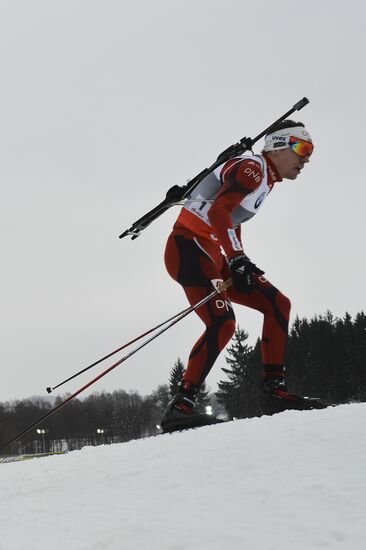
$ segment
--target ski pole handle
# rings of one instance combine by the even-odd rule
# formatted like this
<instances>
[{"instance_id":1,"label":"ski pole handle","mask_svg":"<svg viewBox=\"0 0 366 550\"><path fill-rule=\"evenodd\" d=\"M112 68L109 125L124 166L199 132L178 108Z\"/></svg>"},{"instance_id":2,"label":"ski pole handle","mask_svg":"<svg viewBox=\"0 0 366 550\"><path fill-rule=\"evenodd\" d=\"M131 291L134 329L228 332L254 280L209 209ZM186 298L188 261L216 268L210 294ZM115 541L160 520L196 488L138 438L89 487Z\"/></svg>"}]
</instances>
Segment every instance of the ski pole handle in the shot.
<instances>
[{"instance_id":1,"label":"ski pole handle","mask_svg":"<svg viewBox=\"0 0 366 550\"><path fill-rule=\"evenodd\" d=\"M218 283L218 289L219 293L223 292L224 291L231 286L232 286L233 282L232 278L230 278L225 281Z\"/></svg>"}]
</instances>

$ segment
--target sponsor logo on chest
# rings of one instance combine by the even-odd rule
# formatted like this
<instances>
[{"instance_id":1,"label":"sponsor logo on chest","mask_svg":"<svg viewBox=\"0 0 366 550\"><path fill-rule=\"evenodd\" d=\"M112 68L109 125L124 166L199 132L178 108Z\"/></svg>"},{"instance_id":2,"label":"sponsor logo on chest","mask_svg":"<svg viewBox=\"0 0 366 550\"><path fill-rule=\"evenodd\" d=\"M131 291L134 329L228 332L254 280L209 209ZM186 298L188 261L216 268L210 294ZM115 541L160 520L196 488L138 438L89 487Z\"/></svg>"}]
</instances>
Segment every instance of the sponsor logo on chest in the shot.
<instances>
[{"instance_id":1,"label":"sponsor logo on chest","mask_svg":"<svg viewBox=\"0 0 366 550\"><path fill-rule=\"evenodd\" d=\"M267 192L265 191L263 191L256 200L254 206L255 209L258 209L260 205L261 205L265 198L267 194Z\"/></svg>"}]
</instances>

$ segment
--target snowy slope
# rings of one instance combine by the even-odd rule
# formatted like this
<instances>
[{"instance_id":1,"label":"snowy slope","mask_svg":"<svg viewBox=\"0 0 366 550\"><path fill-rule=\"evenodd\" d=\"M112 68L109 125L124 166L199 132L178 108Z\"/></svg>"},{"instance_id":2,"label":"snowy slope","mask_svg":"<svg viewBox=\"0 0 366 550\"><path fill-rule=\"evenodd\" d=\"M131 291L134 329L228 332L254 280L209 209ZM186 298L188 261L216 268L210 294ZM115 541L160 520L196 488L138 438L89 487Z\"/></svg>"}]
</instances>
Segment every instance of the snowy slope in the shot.
<instances>
[{"instance_id":1,"label":"snowy slope","mask_svg":"<svg viewBox=\"0 0 366 550\"><path fill-rule=\"evenodd\" d=\"M366 404L351 404L319 411L294 412L202 428L198 430L108 446L82 449L68 454L0 465L1 506L0 511L0 550L48 549L87 550L115 549L132 550L272 550L362 549L366 535L366 494L365 471L366 439Z\"/></svg>"}]
</instances>

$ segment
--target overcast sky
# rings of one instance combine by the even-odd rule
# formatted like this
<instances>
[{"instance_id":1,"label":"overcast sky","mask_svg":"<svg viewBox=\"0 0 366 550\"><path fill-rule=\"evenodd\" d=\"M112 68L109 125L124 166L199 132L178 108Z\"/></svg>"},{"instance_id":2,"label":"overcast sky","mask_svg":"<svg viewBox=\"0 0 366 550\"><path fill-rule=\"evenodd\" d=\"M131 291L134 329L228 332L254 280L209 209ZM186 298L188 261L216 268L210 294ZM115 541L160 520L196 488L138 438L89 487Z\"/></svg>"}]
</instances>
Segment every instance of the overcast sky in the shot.
<instances>
[{"instance_id":1,"label":"overcast sky","mask_svg":"<svg viewBox=\"0 0 366 550\"><path fill-rule=\"evenodd\" d=\"M304 121L316 145L314 155L298 180L279 183L256 218L243 226L245 250L271 281L292 299L292 322L296 315L309 317L330 310L337 316L365 310L365 182L363 160L365 117L365 3L361 1L251 2L244 0L99 0L0 0L0 36L1 326L1 401L38 394L186 306L183 290L166 273L163 261L165 242L179 210L173 208L134 241L117 236L162 199L169 186L183 183L214 162L218 153L247 134L254 137L305 95L311 102L295 118ZM147 393L168 380L169 372L178 355L185 362L192 346L203 330L203 324L193 314L92 387L92 391L123 389ZM253 345L261 332L261 314L237 306L235 310L240 326L248 331ZM74 391L108 366L111 361L63 387L61 393ZM213 390L222 377L223 353L206 381Z\"/></svg>"}]
</instances>

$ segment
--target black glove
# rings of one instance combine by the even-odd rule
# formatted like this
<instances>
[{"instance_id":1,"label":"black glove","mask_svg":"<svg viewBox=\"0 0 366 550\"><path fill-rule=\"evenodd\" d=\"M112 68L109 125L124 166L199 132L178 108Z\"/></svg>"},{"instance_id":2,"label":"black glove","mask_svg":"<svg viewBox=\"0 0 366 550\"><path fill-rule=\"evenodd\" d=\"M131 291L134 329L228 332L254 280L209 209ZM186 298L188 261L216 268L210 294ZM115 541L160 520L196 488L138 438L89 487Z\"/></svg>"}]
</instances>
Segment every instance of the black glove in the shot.
<instances>
[{"instance_id":1,"label":"black glove","mask_svg":"<svg viewBox=\"0 0 366 550\"><path fill-rule=\"evenodd\" d=\"M229 261L229 267L232 277L234 286L238 291L246 293L251 293L255 285L254 274L262 275L265 273L249 260L249 258L244 254L243 255L237 256L233 258Z\"/></svg>"}]
</instances>

